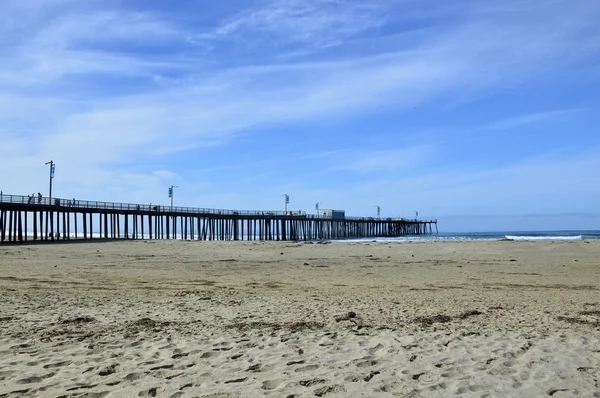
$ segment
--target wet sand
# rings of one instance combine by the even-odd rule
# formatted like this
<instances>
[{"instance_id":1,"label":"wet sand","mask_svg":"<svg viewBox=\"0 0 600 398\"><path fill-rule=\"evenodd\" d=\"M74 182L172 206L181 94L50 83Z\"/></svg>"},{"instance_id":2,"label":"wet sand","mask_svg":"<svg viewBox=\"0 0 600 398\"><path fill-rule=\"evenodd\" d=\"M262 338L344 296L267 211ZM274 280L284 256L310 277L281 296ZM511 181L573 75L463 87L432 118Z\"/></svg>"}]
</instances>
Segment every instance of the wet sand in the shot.
<instances>
[{"instance_id":1,"label":"wet sand","mask_svg":"<svg viewBox=\"0 0 600 398\"><path fill-rule=\"evenodd\" d=\"M335 242L329 243L140 241L44 245L0 246L0 397L34 396L99 397L151 396L164 397L351 397L387 397L600 396L600 241L390 243L386 242Z\"/></svg>"}]
</instances>

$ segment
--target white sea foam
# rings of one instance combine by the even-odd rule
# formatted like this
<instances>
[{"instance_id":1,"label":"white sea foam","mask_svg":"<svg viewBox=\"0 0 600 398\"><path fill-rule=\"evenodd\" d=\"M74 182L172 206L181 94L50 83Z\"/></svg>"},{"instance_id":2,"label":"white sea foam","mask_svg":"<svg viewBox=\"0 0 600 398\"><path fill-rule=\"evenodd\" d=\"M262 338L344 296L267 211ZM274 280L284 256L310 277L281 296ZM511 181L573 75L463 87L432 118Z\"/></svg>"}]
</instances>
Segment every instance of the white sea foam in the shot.
<instances>
[{"instance_id":1,"label":"white sea foam","mask_svg":"<svg viewBox=\"0 0 600 398\"><path fill-rule=\"evenodd\" d=\"M582 235L572 236L513 236L507 235L504 239L515 241L530 241L553 240L581 240L583 239Z\"/></svg>"},{"instance_id":2,"label":"white sea foam","mask_svg":"<svg viewBox=\"0 0 600 398\"><path fill-rule=\"evenodd\" d=\"M404 242L408 243L427 242L451 242L474 241L498 241L503 239L503 236L451 236L429 235L422 235L420 236L411 236L389 237L379 237L357 238L350 239L328 240L326 241L346 243L350 242Z\"/></svg>"}]
</instances>

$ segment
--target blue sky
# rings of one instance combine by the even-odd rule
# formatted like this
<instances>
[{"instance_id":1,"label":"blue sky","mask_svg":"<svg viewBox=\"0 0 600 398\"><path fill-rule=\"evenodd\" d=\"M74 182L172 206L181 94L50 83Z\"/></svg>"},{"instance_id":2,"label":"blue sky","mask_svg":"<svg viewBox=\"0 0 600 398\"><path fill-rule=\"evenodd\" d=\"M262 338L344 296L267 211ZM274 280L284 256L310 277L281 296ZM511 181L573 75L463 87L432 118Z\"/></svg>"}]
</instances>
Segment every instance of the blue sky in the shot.
<instances>
[{"instance_id":1,"label":"blue sky","mask_svg":"<svg viewBox=\"0 0 600 398\"><path fill-rule=\"evenodd\" d=\"M48 160L56 161L55 196L96 200L168 204L167 188L174 183L176 205L241 209L283 209L283 193L290 194L290 208L312 212L317 201L324 208L345 209L350 216L374 216L378 204L384 217L413 216L439 218L441 231L517 229L600 229L600 132L600 3L596 0L507 0L502 2L421 0L351 1L335 0L187 1L3 0L0 6L0 187L5 193L26 194L48 191Z\"/></svg>"}]
</instances>

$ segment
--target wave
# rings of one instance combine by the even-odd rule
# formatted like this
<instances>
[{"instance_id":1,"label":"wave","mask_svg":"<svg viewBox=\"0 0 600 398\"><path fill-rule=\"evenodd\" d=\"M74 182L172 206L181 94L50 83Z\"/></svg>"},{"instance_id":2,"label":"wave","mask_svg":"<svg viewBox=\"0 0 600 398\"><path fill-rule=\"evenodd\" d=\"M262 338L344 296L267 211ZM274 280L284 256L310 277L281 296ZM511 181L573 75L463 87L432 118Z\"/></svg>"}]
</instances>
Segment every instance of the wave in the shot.
<instances>
[{"instance_id":1,"label":"wave","mask_svg":"<svg viewBox=\"0 0 600 398\"><path fill-rule=\"evenodd\" d=\"M506 240L515 241L530 241L551 240L583 240L583 235L571 236L514 236L506 235L505 238Z\"/></svg>"}]
</instances>

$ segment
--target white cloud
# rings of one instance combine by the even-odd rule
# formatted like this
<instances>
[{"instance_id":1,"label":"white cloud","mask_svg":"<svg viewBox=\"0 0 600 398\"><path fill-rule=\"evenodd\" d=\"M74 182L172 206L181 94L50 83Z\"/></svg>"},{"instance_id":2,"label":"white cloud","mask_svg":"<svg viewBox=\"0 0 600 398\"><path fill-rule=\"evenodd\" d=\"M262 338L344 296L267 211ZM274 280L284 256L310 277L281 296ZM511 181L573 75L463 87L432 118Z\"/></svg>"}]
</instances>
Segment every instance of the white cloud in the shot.
<instances>
[{"instance_id":1,"label":"white cloud","mask_svg":"<svg viewBox=\"0 0 600 398\"><path fill-rule=\"evenodd\" d=\"M14 4L6 12L11 22L0 26L0 35L6 40L0 48L0 55L5 61L0 69L0 82L7 87L40 86L53 83L63 78L78 75L83 76L96 74L140 76L148 75L152 72L177 69L182 65L156 57L149 52L145 55L140 52L132 53L130 48L150 48L184 42L185 33L174 25L164 22L156 15L118 10L106 11L62 1L53 3L53 6L23 8Z\"/></svg>"},{"instance_id":2,"label":"white cloud","mask_svg":"<svg viewBox=\"0 0 600 398\"><path fill-rule=\"evenodd\" d=\"M488 125L486 128L492 130L503 130L515 128L532 124L554 121L564 119L572 115L585 111L585 109L580 108L578 109L565 109L534 113L514 117L494 122Z\"/></svg>"},{"instance_id":3,"label":"white cloud","mask_svg":"<svg viewBox=\"0 0 600 398\"><path fill-rule=\"evenodd\" d=\"M326 48L340 44L345 40L365 31L382 26L386 18L386 3L379 0L368 2L329 0L277 0L269 2L262 8L251 8L239 13L210 32L203 33L194 37L194 41L203 42L230 40L246 42L259 40L274 45L302 44L317 48Z\"/></svg>"},{"instance_id":4,"label":"white cloud","mask_svg":"<svg viewBox=\"0 0 600 398\"><path fill-rule=\"evenodd\" d=\"M361 173L374 173L396 171L400 171L408 169L415 170L420 165L424 164L430 157L434 156L435 150L431 144L426 146L420 146L395 149L375 150L355 150L344 154L343 159L340 159L338 164L327 171L349 171Z\"/></svg>"}]
</instances>

